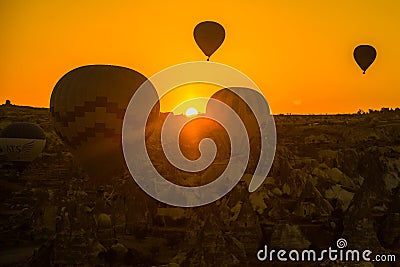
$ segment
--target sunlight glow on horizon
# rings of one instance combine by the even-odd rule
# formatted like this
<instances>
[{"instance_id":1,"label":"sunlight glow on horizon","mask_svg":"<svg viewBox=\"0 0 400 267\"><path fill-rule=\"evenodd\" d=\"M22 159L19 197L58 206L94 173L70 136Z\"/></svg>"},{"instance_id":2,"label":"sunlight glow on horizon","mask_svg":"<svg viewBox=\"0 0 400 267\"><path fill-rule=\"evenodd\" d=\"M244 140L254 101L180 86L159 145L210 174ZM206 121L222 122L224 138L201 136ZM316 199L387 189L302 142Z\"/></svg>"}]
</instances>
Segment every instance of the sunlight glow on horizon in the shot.
<instances>
[{"instance_id":1,"label":"sunlight glow on horizon","mask_svg":"<svg viewBox=\"0 0 400 267\"><path fill-rule=\"evenodd\" d=\"M197 110L198 109L196 109L192 107L191 107L187 109L185 113L185 114L187 117L191 117L195 116L199 114Z\"/></svg>"},{"instance_id":2,"label":"sunlight glow on horizon","mask_svg":"<svg viewBox=\"0 0 400 267\"><path fill-rule=\"evenodd\" d=\"M208 100L211 96L223 87L217 85L198 82L200 83L196 83L186 84L175 88L169 92L160 99L160 108L161 112L168 112L172 111L176 115L181 114L185 114L188 108L194 107L199 113L205 113Z\"/></svg>"}]
</instances>

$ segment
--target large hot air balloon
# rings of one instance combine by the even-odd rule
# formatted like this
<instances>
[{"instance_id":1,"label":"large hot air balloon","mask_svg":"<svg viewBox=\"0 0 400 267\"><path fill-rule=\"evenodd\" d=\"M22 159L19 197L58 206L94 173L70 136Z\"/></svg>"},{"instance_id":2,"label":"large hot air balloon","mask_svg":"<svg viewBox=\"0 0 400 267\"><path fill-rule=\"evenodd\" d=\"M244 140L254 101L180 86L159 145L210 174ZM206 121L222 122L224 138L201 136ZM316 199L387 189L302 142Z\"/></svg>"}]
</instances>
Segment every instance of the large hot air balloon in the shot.
<instances>
[{"instance_id":1,"label":"large hot air balloon","mask_svg":"<svg viewBox=\"0 0 400 267\"><path fill-rule=\"evenodd\" d=\"M226 88L218 91L211 96L211 98L216 99L226 104L232 108L239 116L244 123L248 132L253 133L259 131L258 128L259 128L258 123L251 109L246 103L237 93L238 92L250 99L254 109L258 109L265 105L265 100L263 96L258 92L254 90L247 88ZM218 108L213 105L209 103L206 108L207 114L218 113L222 112Z\"/></svg>"},{"instance_id":2,"label":"large hot air balloon","mask_svg":"<svg viewBox=\"0 0 400 267\"><path fill-rule=\"evenodd\" d=\"M50 102L50 110L53 118L56 131L68 145L72 148L72 152L87 172L91 178L102 182L111 176L120 174L125 168L125 163L122 150L121 139L122 125L126 108L131 98L135 92L146 79L143 75L133 70L124 67L107 65L90 65L77 68L67 73L58 81L53 90ZM156 120L159 113L159 102L154 107L149 117L148 124ZM148 90L149 97L158 97L156 90Z\"/></svg>"},{"instance_id":3,"label":"large hot air balloon","mask_svg":"<svg viewBox=\"0 0 400 267\"><path fill-rule=\"evenodd\" d=\"M220 47L223 42L225 38L225 31L222 25L216 22L210 21L205 21L198 24L195 28L193 33L195 41L199 47L208 58L207 61L208 61L211 55Z\"/></svg>"},{"instance_id":4,"label":"large hot air balloon","mask_svg":"<svg viewBox=\"0 0 400 267\"><path fill-rule=\"evenodd\" d=\"M358 45L354 50L353 55L355 60L359 66L363 71L363 75L365 72L374 61L376 57L376 52L375 48L369 45Z\"/></svg>"},{"instance_id":5,"label":"large hot air balloon","mask_svg":"<svg viewBox=\"0 0 400 267\"><path fill-rule=\"evenodd\" d=\"M8 159L13 162L20 163L28 163L32 161L38 157L45 147L46 141L45 135L41 127L36 124L25 122L17 122L11 124L4 128L0 135L0 145L4 153Z\"/></svg>"},{"instance_id":6,"label":"large hot air balloon","mask_svg":"<svg viewBox=\"0 0 400 267\"><path fill-rule=\"evenodd\" d=\"M260 153L260 138L261 138L259 125L256 118L251 109L241 97L237 94L238 92L250 99L254 109L260 109L265 103L264 97L258 92L254 90L246 88L226 88L216 92L210 97L224 103L234 110L244 124L247 132L248 136L242 138L249 140L250 146L250 161L246 172L253 172L257 164ZM213 114L217 113L221 114L221 110L211 102L207 104L206 112L210 117L214 117ZM225 144L226 149L229 149L230 143Z\"/></svg>"}]
</instances>

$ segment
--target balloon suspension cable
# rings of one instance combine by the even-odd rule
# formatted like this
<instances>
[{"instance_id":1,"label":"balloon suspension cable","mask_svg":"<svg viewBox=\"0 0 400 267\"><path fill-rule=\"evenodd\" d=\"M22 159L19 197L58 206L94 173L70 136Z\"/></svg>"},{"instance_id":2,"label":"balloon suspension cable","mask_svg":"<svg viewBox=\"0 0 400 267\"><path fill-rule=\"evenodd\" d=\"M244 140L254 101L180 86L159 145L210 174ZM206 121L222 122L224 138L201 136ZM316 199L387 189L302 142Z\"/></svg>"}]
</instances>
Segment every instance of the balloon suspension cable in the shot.
<instances>
[{"instance_id":1,"label":"balloon suspension cable","mask_svg":"<svg viewBox=\"0 0 400 267\"><path fill-rule=\"evenodd\" d=\"M208 56L207 61L209 61L210 57L209 58Z\"/></svg>"}]
</instances>

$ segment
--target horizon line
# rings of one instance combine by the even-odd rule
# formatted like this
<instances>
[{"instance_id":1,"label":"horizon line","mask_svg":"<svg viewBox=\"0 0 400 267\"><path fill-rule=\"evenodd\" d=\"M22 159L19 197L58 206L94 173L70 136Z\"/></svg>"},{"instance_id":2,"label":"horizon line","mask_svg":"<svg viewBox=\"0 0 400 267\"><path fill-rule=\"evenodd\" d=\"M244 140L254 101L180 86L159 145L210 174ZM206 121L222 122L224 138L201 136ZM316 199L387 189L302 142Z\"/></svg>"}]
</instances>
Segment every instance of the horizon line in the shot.
<instances>
[{"instance_id":1,"label":"horizon line","mask_svg":"<svg viewBox=\"0 0 400 267\"><path fill-rule=\"evenodd\" d=\"M393 108L383 107L377 110L372 109L368 109L367 111L360 109L356 112L352 113L339 113L341 112L335 113L326 112L324 113L296 113L290 112L284 113L272 114L270 115L277 116L314 116L345 115L357 115L368 114L371 112L369 111L375 112L379 112L386 111L393 112L400 111L400 105L399 107ZM50 109L50 107L42 107L34 106L22 105L2 103L0 107L9 106L19 107L23 108L42 109ZM172 113L176 116L182 115L185 116L183 113L179 114L175 114L171 111L161 111L158 113ZM201 115L206 113L200 113L197 115Z\"/></svg>"}]
</instances>

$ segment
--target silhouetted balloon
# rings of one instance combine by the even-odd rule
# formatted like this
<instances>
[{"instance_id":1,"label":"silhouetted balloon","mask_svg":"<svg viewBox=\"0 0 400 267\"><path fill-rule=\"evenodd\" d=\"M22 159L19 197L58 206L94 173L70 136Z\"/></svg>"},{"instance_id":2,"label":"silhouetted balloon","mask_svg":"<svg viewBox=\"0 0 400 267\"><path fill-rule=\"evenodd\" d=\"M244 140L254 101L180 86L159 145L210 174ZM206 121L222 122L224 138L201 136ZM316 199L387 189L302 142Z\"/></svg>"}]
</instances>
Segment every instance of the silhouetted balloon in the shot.
<instances>
[{"instance_id":1,"label":"silhouetted balloon","mask_svg":"<svg viewBox=\"0 0 400 267\"><path fill-rule=\"evenodd\" d=\"M259 126L257 121L251 109L246 103L238 94L239 92L247 97L247 99L251 99L251 103L255 106L251 107L256 110L260 108L265 104L265 100L263 96L258 92L252 89L235 87L230 89L226 88L222 89L213 94L210 98L216 99L226 104L232 108L239 116L244 123L248 131L251 129L255 129L255 132L259 131ZM218 108L213 105L208 103L206 109L207 114L218 113L222 112Z\"/></svg>"},{"instance_id":2,"label":"silhouetted balloon","mask_svg":"<svg viewBox=\"0 0 400 267\"><path fill-rule=\"evenodd\" d=\"M260 143L261 139L260 127L252 110L248 105L238 94L239 93L249 99L253 105L252 108L256 110L263 110L261 109L265 104L265 98L258 92L248 88L225 88L218 91L211 96L211 98L223 102L235 111L244 124L248 134L248 139L250 143L250 161L246 170L248 173L253 173L257 165L261 150ZM218 113L225 116L218 107L211 102L207 104L206 110L206 114L213 118L215 113ZM230 146L229 140L225 140L224 146L227 151ZM247 137L243 137L244 141Z\"/></svg>"},{"instance_id":3,"label":"silhouetted balloon","mask_svg":"<svg viewBox=\"0 0 400 267\"><path fill-rule=\"evenodd\" d=\"M355 61L356 61L359 66L363 71L363 75L365 72L374 61L376 57L376 52L375 48L369 45L360 45L355 48L353 53Z\"/></svg>"},{"instance_id":4,"label":"silhouetted balloon","mask_svg":"<svg viewBox=\"0 0 400 267\"><path fill-rule=\"evenodd\" d=\"M124 67L107 65L91 65L77 68L64 75L56 84L51 95L50 108L56 131L71 148L74 155L92 178L103 180L111 176L120 174L126 168L122 150L122 125L126 108L134 93L147 78L138 72ZM148 125L159 117L159 103L156 104L149 117ZM158 98L156 90L148 90L147 95Z\"/></svg>"},{"instance_id":5,"label":"silhouetted balloon","mask_svg":"<svg viewBox=\"0 0 400 267\"><path fill-rule=\"evenodd\" d=\"M209 61L210 56L220 47L223 42L225 38L225 31L222 25L216 22L210 21L205 21L198 24L195 28L193 33L195 41L199 47L208 58Z\"/></svg>"},{"instance_id":6,"label":"silhouetted balloon","mask_svg":"<svg viewBox=\"0 0 400 267\"><path fill-rule=\"evenodd\" d=\"M45 146L46 142L46 138L44 133L40 126L36 124L25 122L17 122L9 125L1 131L0 140L0 145L4 153L9 160L15 162L30 162L37 158L43 150Z\"/></svg>"}]
</instances>

